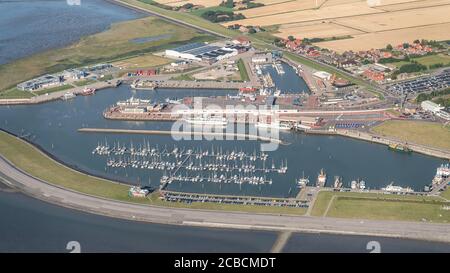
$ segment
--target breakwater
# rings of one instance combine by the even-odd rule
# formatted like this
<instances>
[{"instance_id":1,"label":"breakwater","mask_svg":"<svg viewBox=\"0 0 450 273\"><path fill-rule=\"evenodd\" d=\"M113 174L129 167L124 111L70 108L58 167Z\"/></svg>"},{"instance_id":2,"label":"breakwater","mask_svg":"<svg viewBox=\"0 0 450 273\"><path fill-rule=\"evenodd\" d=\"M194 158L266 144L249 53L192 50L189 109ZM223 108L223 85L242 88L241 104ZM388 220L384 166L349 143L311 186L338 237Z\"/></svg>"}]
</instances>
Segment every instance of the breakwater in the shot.
<instances>
[{"instance_id":1,"label":"breakwater","mask_svg":"<svg viewBox=\"0 0 450 273\"><path fill-rule=\"evenodd\" d=\"M128 134L135 134L158 135L186 136L198 137L217 137L221 139L230 139L230 137L239 139L240 140L257 140L276 143L279 144L288 144L282 141L283 140L268 137L255 135L234 133L218 132L205 132L201 131L195 132L173 131L161 130L137 130L125 129L91 128L80 128L77 132L90 133L105 133Z\"/></svg>"},{"instance_id":2,"label":"breakwater","mask_svg":"<svg viewBox=\"0 0 450 273\"><path fill-rule=\"evenodd\" d=\"M345 130L336 130L332 131L326 130L308 130L304 132L308 134L327 135L336 135L348 137L362 140L375 143L387 145L396 144L404 145L404 142L397 139L387 137L378 135L371 133L361 131ZM408 143L407 145L409 149L415 152L427 155L444 159L450 160L450 152L445 150L428 147L421 145L413 143Z\"/></svg>"}]
</instances>

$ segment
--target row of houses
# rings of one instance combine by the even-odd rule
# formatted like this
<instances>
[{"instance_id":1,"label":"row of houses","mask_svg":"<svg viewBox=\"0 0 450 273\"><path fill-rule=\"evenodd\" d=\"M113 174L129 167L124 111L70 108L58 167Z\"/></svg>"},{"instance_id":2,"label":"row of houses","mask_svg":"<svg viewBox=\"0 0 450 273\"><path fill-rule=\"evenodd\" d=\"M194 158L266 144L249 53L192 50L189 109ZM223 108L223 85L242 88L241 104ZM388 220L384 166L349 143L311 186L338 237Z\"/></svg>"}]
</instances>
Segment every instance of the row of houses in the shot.
<instances>
[{"instance_id":1,"label":"row of houses","mask_svg":"<svg viewBox=\"0 0 450 273\"><path fill-rule=\"evenodd\" d=\"M279 41L277 44L282 45L289 50L319 61L353 73L361 75L373 81L384 81L389 74L397 68L393 67L389 67L379 64L380 60L385 59L394 58L400 61L407 56L423 56L436 51L433 47L430 46L417 41L411 44L405 43L397 45L388 50L386 49L373 49L362 51L346 51L341 54L327 49L322 49L317 46L305 42L305 40L292 38ZM372 64L376 66L367 67L368 64ZM382 66L382 69L378 69Z\"/></svg>"}]
</instances>

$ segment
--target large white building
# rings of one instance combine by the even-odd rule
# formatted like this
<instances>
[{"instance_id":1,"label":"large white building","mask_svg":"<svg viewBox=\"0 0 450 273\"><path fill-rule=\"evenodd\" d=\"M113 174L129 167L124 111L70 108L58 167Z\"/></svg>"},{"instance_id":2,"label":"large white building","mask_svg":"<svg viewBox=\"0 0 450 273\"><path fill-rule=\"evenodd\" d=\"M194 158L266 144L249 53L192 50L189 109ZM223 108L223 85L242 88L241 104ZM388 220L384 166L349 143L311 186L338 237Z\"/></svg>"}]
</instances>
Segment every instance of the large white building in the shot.
<instances>
[{"instance_id":1,"label":"large white building","mask_svg":"<svg viewBox=\"0 0 450 273\"><path fill-rule=\"evenodd\" d=\"M323 71L318 71L312 74L314 75L314 76L322 80L330 80L332 76L330 73Z\"/></svg>"},{"instance_id":2,"label":"large white building","mask_svg":"<svg viewBox=\"0 0 450 273\"><path fill-rule=\"evenodd\" d=\"M203 61L216 61L228 58L234 56L238 54L238 50L233 46L225 46L221 47L216 45L211 45L203 43L193 43L178 47L173 49L169 49L165 51L165 56L173 58L190 60Z\"/></svg>"},{"instance_id":3,"label":"large white building","mask_svg":"<svg viewBox=\"0 0 450 273\"><path fill-rule=\"evenodd\" d=\"M439 105L431 101L427 100L428 101L423 101L421 104L422 109L426 111L433 112L431 113L435 114L440 111L444 109L444 107L442 107Z\"/></svg>"},{"instance_id":4,"label":"large white building","mask_svg":"<svg viewBox=\"0 0 450 273\"><path fill-rule=\"evenodd\" d=\"M445 107L439 106L441 105L435 103L431 101L423 101L421 104L422 109L426 111L428 111L441 118L446 120L450 120L450 115L448 112L444 111Z\"/></svg>"}]
</instances>

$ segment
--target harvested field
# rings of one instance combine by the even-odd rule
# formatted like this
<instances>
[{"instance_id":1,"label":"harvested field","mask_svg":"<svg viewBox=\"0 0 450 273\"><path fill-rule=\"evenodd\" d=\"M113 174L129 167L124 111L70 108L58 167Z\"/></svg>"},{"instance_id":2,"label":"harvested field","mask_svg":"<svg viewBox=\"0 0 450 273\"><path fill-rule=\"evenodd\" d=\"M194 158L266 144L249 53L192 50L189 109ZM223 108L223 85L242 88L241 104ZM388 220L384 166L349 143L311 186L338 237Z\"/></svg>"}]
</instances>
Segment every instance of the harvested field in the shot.
<instances>
[{"instance_id":1,"label":"harvested field","mask_svg":"<svg viewBox=\"0 0 450 273\"><path fill-rule=\"evenodd\" d=\"M336 50L340 52L348 50L365 50L384 47L388 44L395 44L409 42L418 39L450 40L450 32L446 31L450 18L450 0L333 0L319 1L319 8L315 8L315 0L293 0L267 6L243 11L247 19L224 23L224 25L236 24L253 25L267 27L273 25L278 27L273 29L272 35L282 38L286 38L291 35L297 38L329 38L345 36L354 37L348 39L323 42L317 44L322 47Z\"/></svg>"},{"instance_id":2,"label":"harvested field","mask_svg":"<svg viewBox=\"0 0 450 273\"><path fill-rule=\"evenodd\" d=\"M354 29L334 24L335 23L321 23L323 24L305 25L282 25L274 35L281 38L285 38L291 35L296 36L300 33L302 33L303 37L318 38L324 38L336 36L336 37L349 35L353 36L353 35L365 33Z\"/></svg>"},{"instance_id":3,"label":"harvested field","mask_svg":"<svg viewBox=\"0 0 450 273\"><path fill-rule=\"evenodd\" d=\"M296 11L311 9L315 8L315 0L313 1L296 0L294 1L286 2L265 6L259 8L255 8L241 11L241 12L246 18L250 18L268 15ZM318 0L319 5L326 0Z\"/></svg>"},{"instance_id":4,"label":"harvested field","mask_svg":"<svg viewBox=\"0 0 450 273\"><path fill-rule=\"evenodd\" d=\"M420 26L440 24L450 22L450 5L434 7L408 10L391 12L362 16L357 16L348 18L336 19L335 22L349 27L358 28L367 32L375 32Z\"/></svg>"},{"instance_id":5,"label":"harvested field","mask_svg":"<svg viewBox=\"0 0 450 273\"><path fill-rule=\"evenodd\" d=\"M229 22L228 22L223 25L228 25L237 23L244 25L253 25L266 26L271 25L275 22L278 24L287 24L291 23L312 21L321 20L332 19L338 17L353 16L366 14L379 13L383 11L368 7L366 3L354 3L352 4L347 4L330 7L323 7L319 9L315 10L308 10L288 12L272 15L252 18Z\"/></svg>"},{"instance_id":6,"label":"harvested field","mask_svg":"<svg viewBox=\"0 0 450 273\"><path fill-rule=\"evenodd\" d=\"M254 2L265 4L263 5L269 5L281 3L295 1L297 0L258 0Z\"/></svg>"},{"instance_id":7,"label":"harvested field","mask_svg":"<svg viewBox=\"0 0 450 273\"><path fill-rule=\"evenodd\" d=\"M450 23L420 27L389 31L370 33L355 36L351 39L339 40L317 43L322 47L337 51L338 52L343 52L347 50L366 50L372 48L383 48L388 44L399 44L406 41L410 42L416 39L441 40L450 38L450 33L442 31L450 28Z\"/></svg>"},{"instance_id":8,"label":"harvested field","mask_svg":"<svg viewBox=\"0 0 450 273\"><path fill-rule=\"evenodd\" d=\"M207 7L217 6L223 1L221 0L188 0L190 1L184 0L179 1L175 0L157 0L157 2L163 4L175 7L184 5L185 4L189 3L197 5L201 5Z\"/></svg>"},{"instance_id":9,"label":"harvested field","mask_svg":"<svg viewBox=\"0 0 450 273\"><path fill-rule=\"evenodd\" d=\"M386 11L394 11L412 9L418 8L435 6L444 5L450 4L450 0L429 0L425 1L420 1L407 3L384 5L378 8Z\"/></svg>"}]
</instances>

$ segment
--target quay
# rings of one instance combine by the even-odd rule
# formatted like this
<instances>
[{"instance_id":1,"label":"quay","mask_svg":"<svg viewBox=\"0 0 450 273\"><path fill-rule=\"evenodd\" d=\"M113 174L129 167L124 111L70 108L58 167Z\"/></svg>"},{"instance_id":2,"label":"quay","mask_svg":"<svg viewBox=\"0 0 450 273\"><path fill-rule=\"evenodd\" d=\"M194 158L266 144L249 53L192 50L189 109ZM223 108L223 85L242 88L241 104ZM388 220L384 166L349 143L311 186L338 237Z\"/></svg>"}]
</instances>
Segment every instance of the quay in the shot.
<instances>
[{"instance_id":1,"label":"quay","mask_svg":"<svg viewBox=\"0 0 450 273\"><path fill-rule=\"evenodd\" d=\"M386 145L397 144L404 145L405 143L397 139L389 138L384 136L378 135L371 133L362 131L350 130L328 130L312 129L310 130L303 130L301 131L307 134L326 135L335 135L347 137L366 141ZM423 154L444 159L450 160L450 151L428 147L421 145L413 143L407 143L408 148L412 151Z\"/></svg>"},{"instance_id":2,"label":"quay","mask_svg":"<svg viewBox=\"0 0 450 273\"><path fill-rule=\"evenodd\" d=\"M158 130L140 130L120 129L98 128L80 128L77 132L90 133L107 133L130 134L136 134L159 135L169 135L188 136L192 136L196 137L201 136L210 136L217 137L220 139L227 140L231 138L236 138L239 140L257 140L276 143L284 145L288 144L279 139L255 135L244 134L234 133L210 132L195 131L195 132L174 131Z\"/></svg>"},{"instance_id":3,"label":"quay","mask_svg":"<svg viewBox=\"0 0 450 273\"><path fill-rule=\"evenodd\" d=\"M36 96L26 99L0 99L0 105L10 105L33 104L38 104L60 99L64 96L65 93L69 92L75 95L81 94L85 88L93 88L97 90L97 91L103 89L107 88L116 87L119 81L120 80L112 80L107 82L103 82L103 81L79 87L73 86L73 88L70 88L59 91L54 92Z\"/></svg>"},{"instance_id":4,"label":"quay","mask_svg":"<svg viewBox=\"0 0 450 273\"><path fill-rule=\"evenodd\" d=\"M241 88L245 88L249 87L249 83L241 82L231 82L209 81L189 81L183 80L179 81L173 80L164 80L160 81L154 81L142 82L141 86L138 81L137 85L134 81L135 86L131 87L134 89L151 89L149 90L158 89L200 89L233 90L238 90ZM253 84L250 86L256 88L260 86L255 86Z\"/></svg>"}]
</instances>

